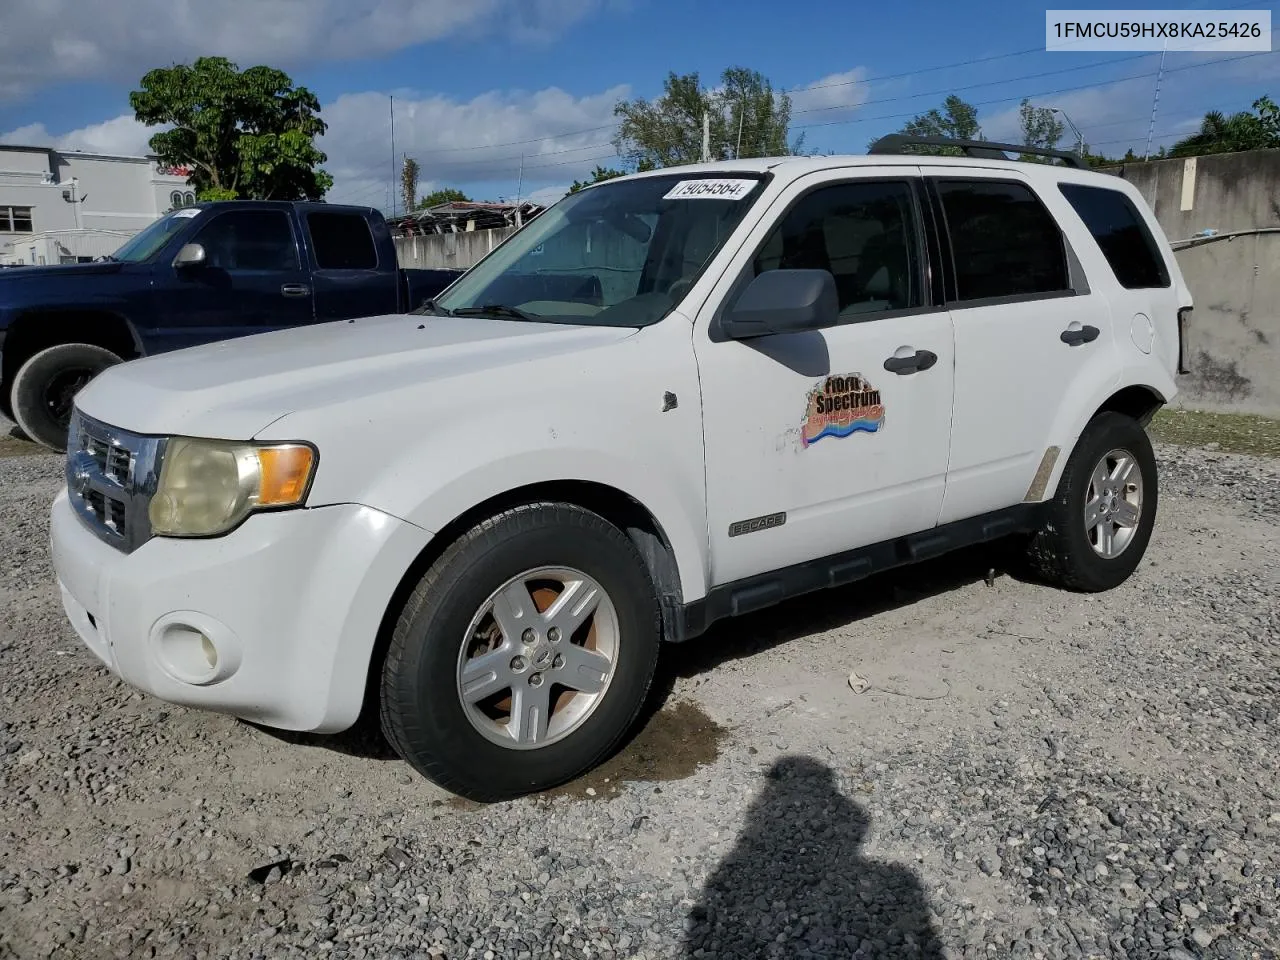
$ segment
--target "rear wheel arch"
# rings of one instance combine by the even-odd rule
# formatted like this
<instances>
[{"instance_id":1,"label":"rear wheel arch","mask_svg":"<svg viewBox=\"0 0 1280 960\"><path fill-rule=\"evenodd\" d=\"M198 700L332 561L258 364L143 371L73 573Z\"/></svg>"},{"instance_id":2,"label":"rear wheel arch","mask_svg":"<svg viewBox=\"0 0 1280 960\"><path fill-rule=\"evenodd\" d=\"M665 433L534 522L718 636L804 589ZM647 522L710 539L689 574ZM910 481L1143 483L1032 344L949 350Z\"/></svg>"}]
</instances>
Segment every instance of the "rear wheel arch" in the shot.
<instances>
[{"instance_id":1,"label":"rear wheel arch","mask_svg":"<svg viewBox=\"0 0 1280 960\"><path fill-rule=\"evenodd\" d=\"M1131 385L1115 392L1095 410L1089 419L1091 421L1104 412L1114 412L1130 417L1146 428L1154 416L1166 403L1164 396L1153 387L1145 385Z\"/></svg>"}]
</instances>

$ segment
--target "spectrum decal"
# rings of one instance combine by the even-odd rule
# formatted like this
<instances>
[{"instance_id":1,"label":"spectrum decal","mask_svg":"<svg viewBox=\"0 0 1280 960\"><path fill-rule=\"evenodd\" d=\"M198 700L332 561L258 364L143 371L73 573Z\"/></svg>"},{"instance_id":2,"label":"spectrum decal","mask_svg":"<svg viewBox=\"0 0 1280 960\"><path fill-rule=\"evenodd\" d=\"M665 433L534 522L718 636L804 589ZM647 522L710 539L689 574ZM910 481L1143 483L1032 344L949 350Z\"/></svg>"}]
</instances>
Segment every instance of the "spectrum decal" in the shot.
<instances>
[{"instance_id":1,"label":"spectrum decal","mask_svg":"<svg viewBox=\"0 0 1280 960\"><path fill-rule=\"evenodd\" d=\"M859 373L829 376L808 393L806 414L801 430L801 444L806 448L822 439L847 437L859 432L874 433L880 430L884 422L885 412L880 393Z\"/></svg>"}]
</instances>

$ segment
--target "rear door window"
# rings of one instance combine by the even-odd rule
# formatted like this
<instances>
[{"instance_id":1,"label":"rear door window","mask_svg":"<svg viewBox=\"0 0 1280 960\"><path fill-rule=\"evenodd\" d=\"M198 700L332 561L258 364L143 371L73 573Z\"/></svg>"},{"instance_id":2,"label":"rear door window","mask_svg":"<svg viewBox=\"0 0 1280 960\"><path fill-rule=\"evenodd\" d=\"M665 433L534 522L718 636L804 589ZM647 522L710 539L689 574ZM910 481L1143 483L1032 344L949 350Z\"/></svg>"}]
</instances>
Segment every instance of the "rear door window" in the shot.
<instances>
[{"instance_id":1,"label":"rear door window","mask_svg":"<svg viewBox=\"0 0 1280 960\"><path fill-rule=\"evenodd\" d=\"M378 262L377 252L372 234L366 220L358 214L314 212L307 214L307 224L318 269L325 270L335 269L368 270L376 269Z\"/></svg>"},{"instance_id":2,"label":"rear door window","mask_svg":"<svg viewBox=\"0 0 1280 960\"><path fill-rule=\"evenodd\" d=\"M1006 180L939 179L936 183L950 240L959 302L1012 297L1033 297L1071 291L1065 245L1057 223L1033 192L1023 184Z\"/></svg>"},{"instance_id":3,"label":"rear door window","mask_svg":"<svg viewBox=\"0 0 1280 960\"><path fill-rule=\"evenodd\" d=\"M1144 220L1129 198L1118 190L1061 182L1059 189L1081 218L1096 241L1120 284L1127 289L1166 288L1170 286L1170 275L1163 258Z\"/></svg>"}]
</instances>

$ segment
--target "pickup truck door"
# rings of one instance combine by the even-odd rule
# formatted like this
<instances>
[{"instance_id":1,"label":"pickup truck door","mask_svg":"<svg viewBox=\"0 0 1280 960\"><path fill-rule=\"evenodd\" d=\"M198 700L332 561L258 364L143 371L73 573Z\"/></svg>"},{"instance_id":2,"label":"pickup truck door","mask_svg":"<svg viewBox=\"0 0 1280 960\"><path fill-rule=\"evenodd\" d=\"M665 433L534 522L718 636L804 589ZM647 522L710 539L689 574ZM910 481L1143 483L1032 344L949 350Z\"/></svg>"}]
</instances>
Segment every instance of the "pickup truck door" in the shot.
<instances>
[{"instance_id":1,"label":"pickup truck door","mask_svg":"<svg viewBox=\"0 0 1280 960\"><path fill-rule=\"evenodd\" d=\"M703 402L709 539L713 586L935 527L943 499L952 411L953 349L951 320L929 275L921 180L898 167L853 177L848 170L819 173L793 183L752 230L703 309L695 335ZM833 273L839 294L841 324L825 330L736 341L715 338L716 318L760 271L781 268L825 269Z\"/></svg>"},{"instance_id":2,"label":"pickup truck door","mask_svg":"<svg viewBox=\"0 0 1280 960\"><path fill-rule=\"evenodd\" d=\"M400 276L393 242L383 220L375 221L380 228L376 236L369 220L359 213L309 210L303 214L310 251L317 320L328 321L396 313L401 309Z\"/></svg>"},{"instance_id":3,"label":"pickup truck door","mask_svg":"<svg viewBox=\"0 0 1280 960\"><path fill-rule=\"evenodd\" d=\"M203 264L177 268L164 263L155 276L161 309L157 312L156 352L225 338L308 324L314 321L310 278L303 268L289 214L278 210L234 210L212 214L188 242L203 245L207 257Z\"/></svg>"}]
</instances>

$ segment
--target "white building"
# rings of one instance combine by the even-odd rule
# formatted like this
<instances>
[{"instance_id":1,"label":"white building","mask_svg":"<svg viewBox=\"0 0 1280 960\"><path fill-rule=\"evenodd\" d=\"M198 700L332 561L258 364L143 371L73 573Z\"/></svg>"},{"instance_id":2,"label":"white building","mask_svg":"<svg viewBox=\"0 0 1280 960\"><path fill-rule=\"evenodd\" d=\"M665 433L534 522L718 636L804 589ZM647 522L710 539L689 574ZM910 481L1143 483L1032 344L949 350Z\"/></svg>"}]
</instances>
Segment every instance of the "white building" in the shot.
<instances>
[{"instance_id":1,"label":"white building","mask_svg":"<svg viewBox=\"0 0 1280 960\"><path fill-rule=\"evenodd\" d=\"M90 260L116 250L125 240L170 209L195 203L194 193L188 185L187 170L161 167L155 157L130 157L0 144L0 263L51 264Z\"/></svg>"}]
</instances>

